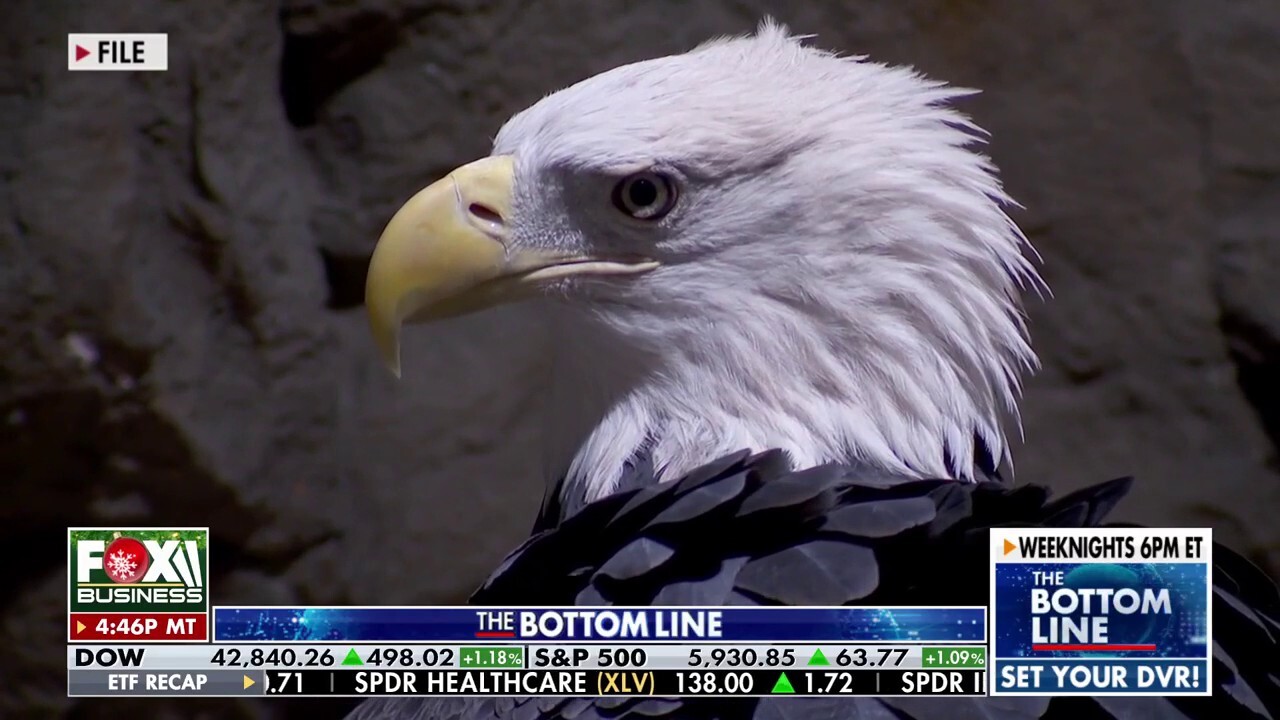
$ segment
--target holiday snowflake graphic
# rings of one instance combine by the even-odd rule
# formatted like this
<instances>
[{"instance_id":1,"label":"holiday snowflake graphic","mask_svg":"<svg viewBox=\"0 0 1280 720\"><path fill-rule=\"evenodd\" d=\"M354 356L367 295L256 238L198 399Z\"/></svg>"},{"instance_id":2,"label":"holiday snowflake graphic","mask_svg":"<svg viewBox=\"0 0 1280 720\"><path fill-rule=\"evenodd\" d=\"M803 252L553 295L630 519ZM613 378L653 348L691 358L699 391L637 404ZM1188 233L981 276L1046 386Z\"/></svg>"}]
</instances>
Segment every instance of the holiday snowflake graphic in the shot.
<instances>
[{"instance_id":1,"label":"holiday snowflake graphic","mask_svg":"<svg viewBox=\"0 0 1280 720\"><path fill-rule=\"evenodd\" d=\"M108 571L111 575L121 579L128 579L133 577L138 566L134 558L134 554L125 552L121 550L108 556Z\"/></svg>"}]
</instances>

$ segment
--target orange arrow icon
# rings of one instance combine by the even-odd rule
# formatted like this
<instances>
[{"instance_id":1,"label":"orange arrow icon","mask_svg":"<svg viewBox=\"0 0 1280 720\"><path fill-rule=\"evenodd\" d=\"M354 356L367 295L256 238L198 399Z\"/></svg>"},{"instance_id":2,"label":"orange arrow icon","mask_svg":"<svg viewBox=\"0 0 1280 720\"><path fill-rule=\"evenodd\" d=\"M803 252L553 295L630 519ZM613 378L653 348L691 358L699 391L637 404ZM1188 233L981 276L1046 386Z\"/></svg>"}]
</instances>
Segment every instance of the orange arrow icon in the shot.
<instances>
[{"instance_id":1,"label":"orange arrow icon","mask_svg":"<svg viewBox=\"0 0 1280 720\"><path fill-rule=\"evenodd\" d=\"M243 675L243 689L247 689L254 685L255 681L248 675Z\"/></svg>"},{"instance_id":2,"label":"orange arrow icon","mask_svg":"<svg viewBox=\"0 0 1280 720\"><path fill-rule=\"evenodd\" d=\"M1004 539L1003 545L1004 555L1008 556L1007 555L1016 549L1015 545L1007 539Z\"/></svg>"},{"instance_id":3,"label":"orange arrow icon","mask_svg":"<svg viewBox=\"0 0 1280 720\"><path fill-rule=\"evenodd\" d=\"M80 634L87 626L81 621L77 620L76 623L76 634Z\"/></svg>"}]
</instances>

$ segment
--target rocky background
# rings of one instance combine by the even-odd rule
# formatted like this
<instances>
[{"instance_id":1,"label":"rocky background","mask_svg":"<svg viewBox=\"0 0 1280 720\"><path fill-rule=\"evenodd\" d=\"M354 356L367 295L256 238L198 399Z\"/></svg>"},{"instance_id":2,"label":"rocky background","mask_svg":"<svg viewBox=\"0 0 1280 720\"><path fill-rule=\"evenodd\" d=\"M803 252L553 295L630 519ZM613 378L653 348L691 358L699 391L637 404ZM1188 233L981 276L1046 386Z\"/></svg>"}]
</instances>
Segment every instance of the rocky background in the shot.
<instances>
[{"instance_id":1,"label":"rocky background","mask_svg":"<svg viewBox=\"0 0 1280 720\"><path fill-rule=\"evenodd\" d=\"M397 384L377 363L360 308L365 260L384 223L404 199L457 164L482 154L504 118L553 89L621 63L687 49L712 35L746 32L770 12L826 46L916 66L937 77L986 90L966 107L994 135L990 150L1025 209L1016 216L1040 250L1053 296L1029 308L1045 370L1028 386L1017 478L1062 488L1131 473L1142 480L1121 516L1144 523L1212 525L1222 540L1280 570L1280 87L1280 5L1272 0L1073 0L829 0L791 3L747 1L393 0L335 1L9 0L0 5L7 40L0 54L0 466L0 536L5 580L0 581L0 717L334 718L343 704L69 702L64 696L65 527L122 523L212 526L215 600L222 603L452 603L460 600L528 529L542 488L514 461L540 440L527 420L547 348L537 324L520 307L410 337L405 379ZM73 73L66 70L66 32L168 32L170 69L163 73Z\"/></svg>"}]
</instances>

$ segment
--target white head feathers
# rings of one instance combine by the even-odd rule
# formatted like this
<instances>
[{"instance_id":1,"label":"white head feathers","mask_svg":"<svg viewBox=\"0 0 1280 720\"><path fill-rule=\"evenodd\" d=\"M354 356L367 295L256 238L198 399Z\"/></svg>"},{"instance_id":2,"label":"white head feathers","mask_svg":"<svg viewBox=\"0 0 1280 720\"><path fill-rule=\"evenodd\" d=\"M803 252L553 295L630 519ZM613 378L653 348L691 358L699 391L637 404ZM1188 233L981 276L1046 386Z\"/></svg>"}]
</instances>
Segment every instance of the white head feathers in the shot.
<instances>
[{"instance_id":1,"label":"white head feathers","mask_svg":"<svg viewBox=\"0 0 1280 720\"><path fill-rule=\"evenodd\" d=\"M513 243L656 258L663 267L638 278L578 280L557 289L559 342L550 421L566 428L560 472L571 457L570 484L590 500L612 492L627 459L646 446L667 480L735 449L784 448L800 467L827 461L859 462L908 476L971 478L976 437L1000 459L1008 455L1001 420L1015 417L1021 374L1035 366L1018 300L1024 283L1039 281L1024 254L1025 239L1001 208L1009 203L988 160L970 148L982 132L947 103L972 91L949 88L918 74L808 48L777 25L768 22L752 37L713 41L690 52L617 68L547 97L509 121L496 139L495 150L518 158ZM672 178L679 192L675 209L658 222L637 222L610 204L610 190L629 173L652 169Z\"/></svg>"}]
</instances>

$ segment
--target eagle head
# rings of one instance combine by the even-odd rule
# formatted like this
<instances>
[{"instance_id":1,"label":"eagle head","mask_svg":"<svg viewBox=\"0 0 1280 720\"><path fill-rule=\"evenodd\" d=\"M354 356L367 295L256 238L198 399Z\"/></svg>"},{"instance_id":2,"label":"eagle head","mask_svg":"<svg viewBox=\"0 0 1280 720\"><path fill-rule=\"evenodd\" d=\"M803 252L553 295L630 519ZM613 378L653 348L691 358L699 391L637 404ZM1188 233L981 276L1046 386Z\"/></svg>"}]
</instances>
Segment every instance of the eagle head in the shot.
<instances>
[{"instance_id":1,"label":"eagle head","mask_svg":"<svg viewBox=\"0 0 1280 720\"><path fill-rule=\"evenodd\" d=\"M401 325L463 314L516 299L541 298L557 330L553 403L569 433L560 468L588 501L613 491L636 452L649 452L659 479L676 476L726 451L782 447L800 466L830 461L860 463L907 477L938 476L972 479L976 446L1000 459L1008 453L1002 424L1014 419L1021 375L1034 366L1019 298L1025 284L1038 281L1022 235L1003 209L1010 203L989 160L975 149L983 133L951 104L972 91L950 87L912 71L814 49L770 21L752 36L714 40L689 52L618 67L550 95L510 119L496 136L492 155L456 170L411 198L389 223L371 259L366 300L374 338L397 375Z\"/></svg>"}]
</instances>

